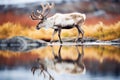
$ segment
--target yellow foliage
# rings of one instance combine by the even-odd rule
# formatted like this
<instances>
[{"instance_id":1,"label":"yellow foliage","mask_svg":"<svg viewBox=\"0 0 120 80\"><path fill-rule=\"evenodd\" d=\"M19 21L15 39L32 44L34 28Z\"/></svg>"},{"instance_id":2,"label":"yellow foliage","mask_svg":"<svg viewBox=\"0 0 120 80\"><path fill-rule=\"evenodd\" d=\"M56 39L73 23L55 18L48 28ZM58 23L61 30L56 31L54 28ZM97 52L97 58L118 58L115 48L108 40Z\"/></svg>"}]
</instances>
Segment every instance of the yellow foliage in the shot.
<instances>
[{"instance_id":1,"label":"yellow foliage","mask_svg":"<svg viewBox=\"0 0 120 80\"><path fill-rule=\"evenodd\" d=\"M120 38L120 21L115 24L110 25L106 25L101 22L99 22L99 23L95 25L85 26L83 28L85 32L85 36L90 37L91 37L102 40L110 40L118 38Z\"/></svg>"},{"instance_id":2,"label":"yellow foliage","mask_svg":"<svg viewBox=\"0 0 120 80\"><path fill-rule=\"evenodd\" d=\"M9 22L7 23L6 23L2 25L0 25L0 38L9 38L15 36L24 36L29 37L35 39L48 39L48 41L51 37L53 30L51 29L46 30L43 28L39 30L36 30L35 27L31 27L33 26L29 27L23 26L19 24L14 24ZM99 23L95 25L91 25L87 26L86 25L82 26L83 29L85 33L85 37L91 37L103 40L109 40L113 39L120 38L120 21L114 24L109 25L109 26L104 24L101 22L99 22ZM78 33L76 28L72 28L74 29L64 30L62 30L62 38L65 37L73 37L77 36ZM55 39L59 38L57 37L59 36L55 35Z\"/></svg>"}]
</instances>

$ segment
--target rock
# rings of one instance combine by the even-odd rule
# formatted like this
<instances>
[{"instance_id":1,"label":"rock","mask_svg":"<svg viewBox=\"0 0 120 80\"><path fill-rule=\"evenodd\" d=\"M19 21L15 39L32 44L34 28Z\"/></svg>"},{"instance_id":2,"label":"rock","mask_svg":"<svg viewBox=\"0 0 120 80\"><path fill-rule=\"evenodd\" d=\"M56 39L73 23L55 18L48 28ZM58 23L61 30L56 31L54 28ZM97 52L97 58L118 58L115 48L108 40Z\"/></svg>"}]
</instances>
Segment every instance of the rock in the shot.
<instances>
[{"instance_id":1,"label":"rock","mask_svg":"<svg viewBox=\"0 0 120 80\"><path fill-rule=\"evenodd\" d=\"M31 49L42 47L47 45L48 44L44 41L40 40L35 40L25 37L21 36L17 36L9 39L0 40L0 49L2 50L6 50L19 51L24 51L33 50Z\"/></svg>"}]
</instances>

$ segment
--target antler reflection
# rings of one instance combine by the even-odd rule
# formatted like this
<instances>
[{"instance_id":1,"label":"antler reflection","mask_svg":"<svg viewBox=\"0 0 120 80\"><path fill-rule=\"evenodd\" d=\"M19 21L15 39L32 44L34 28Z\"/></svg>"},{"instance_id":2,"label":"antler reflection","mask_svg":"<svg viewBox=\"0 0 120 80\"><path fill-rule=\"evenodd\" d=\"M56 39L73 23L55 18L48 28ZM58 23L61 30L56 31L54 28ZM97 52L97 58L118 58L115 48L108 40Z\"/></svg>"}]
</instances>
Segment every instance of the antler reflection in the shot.
<instances>
[{"instance_id":1,"label":"antler reflection","mask_svg":"<svg viewBox=\"0 0 120 80\"><path fill-rule=\"evenodd\" d=\"M40 70L40 75L42 75L43 73L45 79L47 74L49 76L49 80L54 80L54 79L48 71L47 69L46 62L45 63L42 59L41 61L39 58L37 60L38 66L33 66L31 69L32 73L33 71L33 76L36 70Z\"/></svg>"}]
</instances>

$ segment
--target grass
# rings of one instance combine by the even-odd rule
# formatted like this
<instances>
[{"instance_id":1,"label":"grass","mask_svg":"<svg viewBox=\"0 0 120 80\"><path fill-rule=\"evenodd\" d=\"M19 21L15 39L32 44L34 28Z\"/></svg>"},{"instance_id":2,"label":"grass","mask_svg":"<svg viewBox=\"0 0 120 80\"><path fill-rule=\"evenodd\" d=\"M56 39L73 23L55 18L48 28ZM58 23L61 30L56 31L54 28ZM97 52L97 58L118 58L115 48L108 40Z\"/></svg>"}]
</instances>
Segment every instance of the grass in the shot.
<instances>
[{"instance_id":1,"label":"grass","mask_svg":"<svg viewBox=\"0 0 120 80\"><path fill-rule=\"evenodd\" d=\"M51 37L53 30L51 29L46 30L43 28L39 30L37 30L36 31L35 26L31 26L31 27L24 26L20 24L15 24L10 22L6 22L8 23L4 23L3 25L0 25L0 37L1 39L5 38L9 38L15 36L24 36L29 37L35 39L47 39L47 40L51 39ZM109 25L109 26L104 24L101 22L99 22L99 23L95 25L91 25L87 26L85 25L82 27L85 33L85 37L91 37L102 40L110 40L118 38L120 38L120 21L114 24ZM73 37L77 36L77 32L76 28L72 28L74 29L66 30L62 30L62 38L65 37ZM59 36L55 35L55 39L58 39L58 37Z\"/></svg>"},{"instance_id":2,"label":"grass","mask_svg":"<svg viewBox=\"0 0 120 80\"><path fill-rule=\"evenodd\" d=\"M120 21L114 24L109 25L109 26L104 24L101 22L100 22L97 24L96 25L84 26L85 36L90 37L91 37L102 40L110 40L118 38L120 38Z\"/></svg>"}]
</instances>

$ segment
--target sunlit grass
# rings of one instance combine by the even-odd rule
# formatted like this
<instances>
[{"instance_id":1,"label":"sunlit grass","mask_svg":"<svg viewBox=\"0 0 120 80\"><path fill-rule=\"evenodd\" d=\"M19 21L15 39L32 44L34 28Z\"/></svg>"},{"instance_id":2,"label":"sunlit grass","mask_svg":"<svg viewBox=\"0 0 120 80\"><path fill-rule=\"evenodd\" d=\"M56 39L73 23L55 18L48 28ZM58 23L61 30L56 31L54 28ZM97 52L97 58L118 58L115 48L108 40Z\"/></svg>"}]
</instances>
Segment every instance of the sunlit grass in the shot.
<instances>
[{"instance_id":1,"label":"sunlit grass","mask_svg":"<svg viewBox=\"0 0 120 80\"><path fill-rule=\"evenodd\" d=\"M115 24L112 24L108 26L109 25L106 25L101 22L97 23L99 24L88 26L84 26L85 34L86 36L96 38L102 40L110 40L118 38L120 38L120 21Z\"/></svg>"},{"instance_id":2,"label":"sunlit grass","mask_svg":"<svg viewBox=\"0 0 120 80\"><path fill-rule=\"evenodd\" d=\"M50 39L50 37L48 35L52 33L52 31L46 31L43 29L42 29L38 31L37 29L36 31L34 27L29 27L23 26L19 24L15 24L11 23L7 22L9 23L6 23L2 25L0 25L0 38L8 38L16 36L24 36L36 39L40 39L45 38L46 40L46 38Z\"/></svg>"},{"instance_id":3,"label":"sunlit grass","mask_svg":"<svg viewBox=\"0 0 120 80\"><path fill-rule=\"evenodd\" d=\"M0 38L9 38L15 36L24 36L29 37L35 39L45 39L49 40L51 37L53 30L51 29L45 30L47 29L41 28L43 29L37 30L36 31L35 26L27 27L28 26L23 26L19 24L14 24L9 22L7 23L2 24L4 25L0 25ZM102 40L110 40L118 38L120 38L120 21L114 24L109 25L109 26L104 24L101 22L99 22L99 23L95 25L91 25L87 26L85 25L82 27L85 33L85 37L91 37ZM77 29L75 28L67 30L62 30L62 38L65 37L76 37L78 33L77 34ZM58 39L58 37L59 36L55 35L55 39Z\"/></svg>"}]
</instances>

